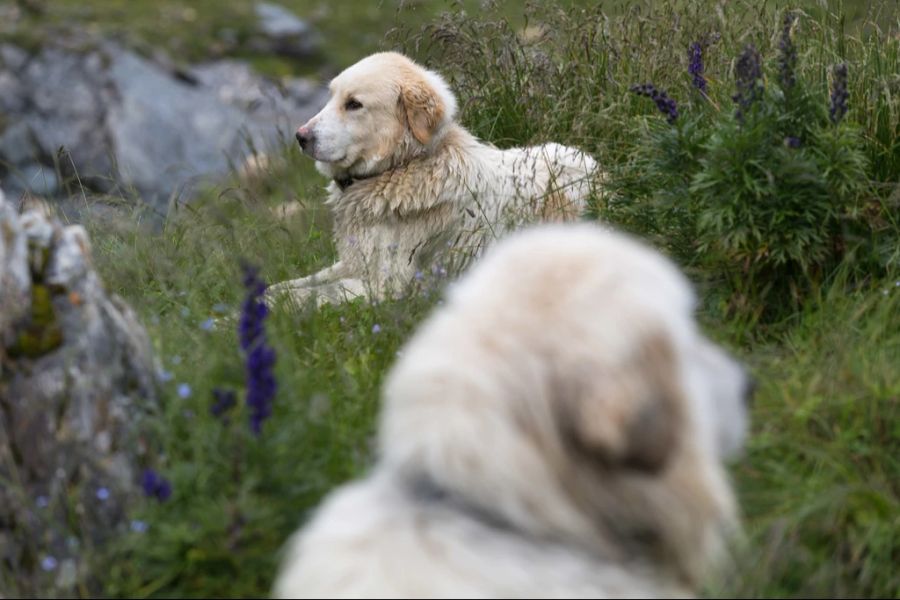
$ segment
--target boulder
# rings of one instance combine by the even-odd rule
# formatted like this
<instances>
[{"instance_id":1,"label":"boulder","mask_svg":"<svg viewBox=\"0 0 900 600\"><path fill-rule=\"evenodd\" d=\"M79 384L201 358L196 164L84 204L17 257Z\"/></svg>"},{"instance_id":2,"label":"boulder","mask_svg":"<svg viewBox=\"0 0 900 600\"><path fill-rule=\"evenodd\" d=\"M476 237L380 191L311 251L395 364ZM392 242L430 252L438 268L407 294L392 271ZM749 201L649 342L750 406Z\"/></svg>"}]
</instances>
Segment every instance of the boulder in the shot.
<instances>
[{"instance_id":1,"label":"boulder","mask_svg":"<svg viewBox=\"0 0 900 600\"><path fill-rule=\"evenodd\" d=\"M138 195L158 209L165 209L172 197L189 200L201 184L216 181L254 152L275 150L293 142L293 130L323 106L327 94L324 87L296 77L279 82L256 74L243 62L224 60L183 68L175 68L165 60L148 58L108 42L94 42L59 39L32 54L10 44L0 44L0 174L10 196L17 197L25 191L44 196L79 196L85 191L111 192L121 196Z\"/></svg>"},{"instance_id":2,"label":"boulder","mask_svg":"<svg viewBox=\"0 0 900 600\"><path fill-rule=\"evenodd\" d=\"M321 43L320 37L309 24L281 5L269 2L260 2L255 5L255 10L258 21L258 35L251 40L251 48L261 53L273 53L301 59L313 56L319 51Z\"/></svg>"},{"instance_id":3,"label":"boulder","mask_svg":"<svg viewBox=\"0 0 900 600\"><path fill-rule=\"evenodd\" d=\"M0 483L0 590L17 595L72 595L92 578L83 548L100 546L121 529L130 503L139 496L140 464L147 460L141 425L143 416L153 409L156 398L153 360L149 338L133 312L120 298L106 291L92 265L89 238L81 225L65 226L38 209L19 214L0 194Z\"/></svg>"}]
</instances>

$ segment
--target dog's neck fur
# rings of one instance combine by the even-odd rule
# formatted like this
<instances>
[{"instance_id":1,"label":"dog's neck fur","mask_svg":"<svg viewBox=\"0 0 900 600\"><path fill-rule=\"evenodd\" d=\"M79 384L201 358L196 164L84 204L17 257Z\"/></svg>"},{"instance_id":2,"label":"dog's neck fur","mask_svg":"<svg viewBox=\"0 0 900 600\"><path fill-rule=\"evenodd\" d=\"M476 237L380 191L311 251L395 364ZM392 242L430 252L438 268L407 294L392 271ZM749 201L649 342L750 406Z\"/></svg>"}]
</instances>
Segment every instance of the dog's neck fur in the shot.
<instances>
[{"instance_id":1,"label":"dog's neck fur","mask_svg":"<svg viewBox=\"0 0 900 600\"><path fill-rule=\"evenodd\" d=\"M524 527L514 514L507 512L502 502L494 502L488 497L473 496L464 489L449 483L442 483L425 470L411 468L402 477L401 484L413 500L420 505L438 505L493 530L534 542L537 545L559 545L573 549L599 563L617 564L627 568L632 565L636 572L643 572L647 565L655 565L651 570L659 576L659 585L698 589L711 556L707 556L708 548L701 548L701 537L695 537L694 527L689 527L693 532L686 537L698 544L694 553L684 550L683 527L686 523L679 523L671 530L663 524L655 523L656 517L652 515L647 521L631 523L617 515L586 507L589 527L579 532L544 520L543 527L536 529ZM583 492L590 496L602 496L603 480L597 480L597 490L589 486ZM505 488L501 495L516 493L511 488ZM628 502L628 497L621 497L618 502ZM706 531L708 524L697 526ZM643 503L639 498L635 498L639 505ZM653 510L653 505L642 508Z\"/></svg>"},{"instance_id":2,"label":"dog's neck fur","mask_svg":"<svg viewBox=\"0 0 900 600\"><path fill-rule=\"evenodd\" d=\"M441 204L451 203L476 189L477 182L468 179L477 176L471 167L463 165L469 161L469 154L474 138L461 127L450 125L441 137L440 142L429 153L407 154L404 158L390 161L391 167L370 175L355 175L347 174L333 177L335 184L327 201L337 221L360 222L381 219L390 214L401 217L425 212ZM421 182L432 187L432 192L426 193L418 186L410 185L410 181Z\"/></svg>"},{"instance_id":3,"label":"dog's neck fur","mask_svg":"<svg viewBox=\"0 0 900 600\"><path fill-rule=\"evenodd\" d=\"M383 167L372 172L360 174L353 174L352 169L332 174L332 179L341 193L346 192L358 182L376 179L390 179L395 172L414 167L425 160L431 160L438 164L444 164L434 160L435 157L442 154L451 145L474 138L464 129L460 126L455 124L449 124L436 134L426 147L417 141L407 132L407 137L397 144L397 148L393 154L383 160Z\"/></svg>"}]
</instances>

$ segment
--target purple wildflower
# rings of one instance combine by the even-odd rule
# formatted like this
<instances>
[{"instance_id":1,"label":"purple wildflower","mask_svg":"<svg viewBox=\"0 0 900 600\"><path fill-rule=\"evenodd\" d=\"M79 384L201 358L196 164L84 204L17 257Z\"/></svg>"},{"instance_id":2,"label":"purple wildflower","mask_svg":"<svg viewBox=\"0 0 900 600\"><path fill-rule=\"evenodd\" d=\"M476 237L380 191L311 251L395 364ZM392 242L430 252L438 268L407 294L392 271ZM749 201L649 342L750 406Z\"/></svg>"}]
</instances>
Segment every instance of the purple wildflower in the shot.
<instances>
[{"instance_id":1,"label":"purple wildflower","mask_svg":"<svg viewBox=\"0 0 900 600\"><path fill-rule=\"evenodd\" d=\"M141 484L145 495L149 497L156 497L160 502L164 502L171 496L172 490L171 485L168 480L161 476L152 469L147 468L143 474Z\"/></svg>"},{"instance_id":2,"label":"purple wildflower","mask_svg":"<svg viewBox=\"0 0 900 600\"><path fill-rule=\"evenodd\" d=\"M786 147L794 149L800 148L801 144L801 140L797 137L792 136L788 136L784 138L784 143Z\"/></svg>"},{"instance_id":3,"label":"purple wildflower","mask_svg":"<svg viewBox=\"0 0 900 600\"><path fill-rule=\"evenodd\" d=\"M188 383L180 383L177 388L177 393L180 398L185 399L189 398L192 392L191 387Z\"/></svg>"},{"instance_id":4,"label":"purple wildflower","mask_svg":"<svg viewBox=\"0 0 900 600\"><path fill-rule=\"evenodd\" d=\"M381 331L381 326L377 323L373 325L372 329L372 333L375 334L380 333Z\"/></svg>"},{"instance_id":5,"label":"purple wildflower","mask_svg":"<svg viewBox=\"0 0 900 600\"><path fill-rule=\"evenodd\" d=\"M738 104L735 115L739 122L743 122L745 114L757 100L761 99L763 90L761 60L758 52L752 44L748 44L739 58L736 67L736 82L737 92L733 97L733 101Z\"/></svg>"},{"instance_id":6,"label":"purple wildflower","mask_svg":"<svg viewBox=\"0 0 900 600\"><path fill-rule=\"evenodd\" d=\"M215 388L212 393L215 400L210 409L211 414L216 417L220 417L236 405L236 393L232 390L226 390L219 388Z\"/></svg>"},{"instance_id":7,"label":"purple wildflower","mask_svg":"<svg viewBox=\"0 0 900 600\"><path fill-rule=\"evenodd\" d=\"M96 490L96 495L97 499L101 501L105 501L109 499L110 495L109 489L105 487L101 487Z\"/></svg>"},{"instance_id":8,"label":"purple wildflower","mask_svg":"<svg viewBox=\"0 0 900 600\"><path fill-rule=\"evenodd\" d=\"M847 88L848 80L848 71L846 63L842 63L835 66L833 72L833 78L831 95L830 110L829 110L831 121L836 124L840 122L845 115L848 109L847 102L849 98L849 93Z\"/></svg>"},{"instance_id":9,"label":"purple wildflower","mask_svg":"<svg viewBox=\"0 0 900 600\"><path fill-rule=\"evenodd\" d=\"M676 121L678 116L677 105L673 99L669 98L664 90L658 90L652 83L647 83L642 85L635 85L630 88L632 92L653 99L659 111L666 115L668 123L672 124Z\"/></svg>"},{"instance_id":10,"label":"purple wildflower","mask_svg":"<svg viewBox=\"0 0 900 600\"><path fill-rule=\"evenodd\" d=\"M263 421L271 415L271 403L278 387L274 376L273 369L276 359L275 350L268 345L265 332L264 322L268 314L268 309L262 298L267 285L258 277L257 269L249 265L244 265L244 285L247 291L239 324L239 337L241 347L245 353L245 368L247 376L247 391L246 402L250 412L250 427L254 434L259 435Z\"/></svg>"},{"instance_id":11,"label":"purple wildflower","mask_svg":"<svg viewBox=\"0 0 900 600\"><path fill-rule=\"evenodd\" d=\"M695 42L691 44L689 51L689 66L688 70L692 78L692 82L695 88L705 95L707 92L707 82L704 76L703 48L700 42Z\"/></svg>"},{"instance_id":12,"label":"purple wildflower","mask_svg":"<svg viewBox=\"0 0 900 600\"><path fill-rule=\"evenodd\" d=\"M797 52L792 39L792 30L797 17L795 13L788 11L784 16L782 33L778 45L778 61L780 81L783 90L787 91L794 86L796 82L795 73L795 68L797 60Z\"/></svg>"}]
</instances>

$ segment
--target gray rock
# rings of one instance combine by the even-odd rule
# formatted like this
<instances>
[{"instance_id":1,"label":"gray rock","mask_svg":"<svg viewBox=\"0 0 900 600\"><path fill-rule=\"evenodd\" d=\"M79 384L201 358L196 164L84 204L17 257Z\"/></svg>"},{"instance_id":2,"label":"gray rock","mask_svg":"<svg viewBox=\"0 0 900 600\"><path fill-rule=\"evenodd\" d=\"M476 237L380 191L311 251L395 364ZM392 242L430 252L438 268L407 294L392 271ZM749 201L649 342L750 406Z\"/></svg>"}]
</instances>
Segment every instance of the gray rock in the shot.
<instances>
[{"instance_id":1,"label":"gray rock","mask_svg":"<svg viewBox=\"0 0 900 600\"><path fill-rule=\"evenodd\" d=\"M259 27L262 32L271 37L280 37L306 35L313 32L308 24L285 8L277 4L266 2L261 2L255 5L256 14L259 20Z\"/></svg>"},{"instance_id":2,"label":"gray rock","mask_svg":"<svg viewBox=\"0 0 900 600\"><path fill-rule=\"evenodd\" d=\"M7 202L0 199L0 424L0 526L0 560L8 567L0 571L0 588L18 595L73 595L85 582L90 566L71 539L97 548L123 526L127 509L139 494L139 463L146 458L140 430L143 415L154 408L155 394L150 340L131 309L118 298L105 291L91 263L90 243L83 227L64 226L37 209L18 215ZM55 577L43 572L36 557L53 556L59 565L72 560L69 570L79 576Z\"/></svg>"},{"instance_id":3,"label":"gray rock","mask_svg":"<svg viewBox=\"0 0 900 600\"><path fill-rule=\"evenodd\" d=\"M177 81L159 67L131 53L125 53L113 59L109 76L118 92L118 101L110 107L105 124L116 152L121 180L137 187L145 197L153 197L159 203L178 189L163 182L179 182L183 185L202 180L204 175L222 174L228 167L227 157L240 151L237 134L245 118L241 112L223 103L207 90Z\"/></svg>"},{"instance_id":4,"label":"gray rock","mask_svg":"<svg viewBox=\"0 0 900 600\"><path fill-rule=\"evenodd\" d=\"M14 173L12 179L18 183L21 189L26 189L39 196L53 196L58 190L59 184L59 180L55 171L53 168L34 163L24 166L21 171Z\"/></svg>"},{"instance_id":5,"label":"gray rock","mask_svg":"<svg viewBox=\"0 0 900 600\"><path fill-rule=\"evenodd\" d=\"M0 115L18 112L24 108L23 102L24 92L21 88L21 84L16 76L7 70L6 72L0 72ZM2 121L0 121L0 128L2 128Z\"/></svg>"},{"instance_id":6,"label":"gray rock","mask_svg":"<svg viewBox=\"0 0 900 600\"><path fill-rule=\"evenodd\" d=\"M255 7L256 14L258 19L258 27L261 37L255 41L257 51L269 51L299 58L304 58L314 55L320 48L320 39L316 32L305 22L287 9L280 5L268 2L258 2Z\"/></svg>"},{"instance_id":7,"label":"gray rock","mask_svg":"<svg viewBox=\"0 0 900 600\"><path fill-rule=\"evenodd\" d=\"M19 70L24 66L28 59L28 53L21 49L10 44L0 44L0 62L6 67L10 69Z\"/></svg>"},{"instance_id":8,"label":"gray rock","mask_svg":"<svg viewBox=\"0 0 900 600\"><path fill-rule=\"evenodd\" d=\"M314 114L326 100L323 87L294 79L283 85L255 74L246 64L229 60L178 70L162 59L148 59L111 44L80 45L71 40L60 39L30 57L9 43L0 47L0 177L4 175L9 192L49 196L59 191L110 190L115 186L119 195L133 189L157 209L167 206L172 196L189 200L200 184L214 181L254 152L270 151L292 143L294 128ZM51 177L43 165L54 165Z\"/></svg>"},{"instance_id":9,"label":"gray rock","mask_svg":"<svg viewBox=\"0 0 900 600\"><path fill-rule=\"evenodd\" d=\"M102 126L105 108L112 99L108 91L104 57L97 51L82 53L51 47L44 50L27 63L21 74L22 85L28 92L28 105L33 108L23 116L34 142L31 153L42 158L45 164L53 164L55 156L64 172L85 180L107 177L112 171L113 161L106 132ZM60 148L66 151L59 155Z\"/></svg>"}]
</instances>

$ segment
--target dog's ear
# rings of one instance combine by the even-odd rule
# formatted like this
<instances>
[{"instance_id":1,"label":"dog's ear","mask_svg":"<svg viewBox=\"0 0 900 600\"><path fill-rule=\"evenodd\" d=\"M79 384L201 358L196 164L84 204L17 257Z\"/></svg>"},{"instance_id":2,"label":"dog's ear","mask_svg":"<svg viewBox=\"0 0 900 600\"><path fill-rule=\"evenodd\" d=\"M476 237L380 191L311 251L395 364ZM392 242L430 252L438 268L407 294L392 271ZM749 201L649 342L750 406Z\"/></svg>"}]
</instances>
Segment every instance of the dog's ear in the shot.
<instances>
[{"instance_id":1,"label":"dog's ear","mask_svg":"<svg viewBox=\"0 0 900 600\"><path fill-rule=\"evenodd\" d=\"M443 122L445 112L445 108L436 90L424 79L405 82L401 90L400 101L413 136L422 144L428 144Z\"/></svg>"},{"instance_id":2,"label":"dog's ear","mask_svg":"<svg viewBox=\"0 0 900 600\"><path fill-rule=\"evenodd\" d=\"M398 105L414 137L422 144L428 144L443 125L454 118L457 104L456 99L445 80L435 72L423 69L417 71L402 83L398 101Z\"/></svg>"},{"instance_id":3,"label":"dog's ear","mask_svg":"<svg viewBox=\"0 0 900 600\"><path fill-rule=\"evenodd\" d=\"M667 336L655 334L646 338L622 364L599 371L583 372L577 384L571 387L562 405L564 434L572 447L590 461L612 470L626 469L650 473L662 471L677 448L684 428L684 415L686 408L673 349Z\"/></svg>"}]
</instances>

